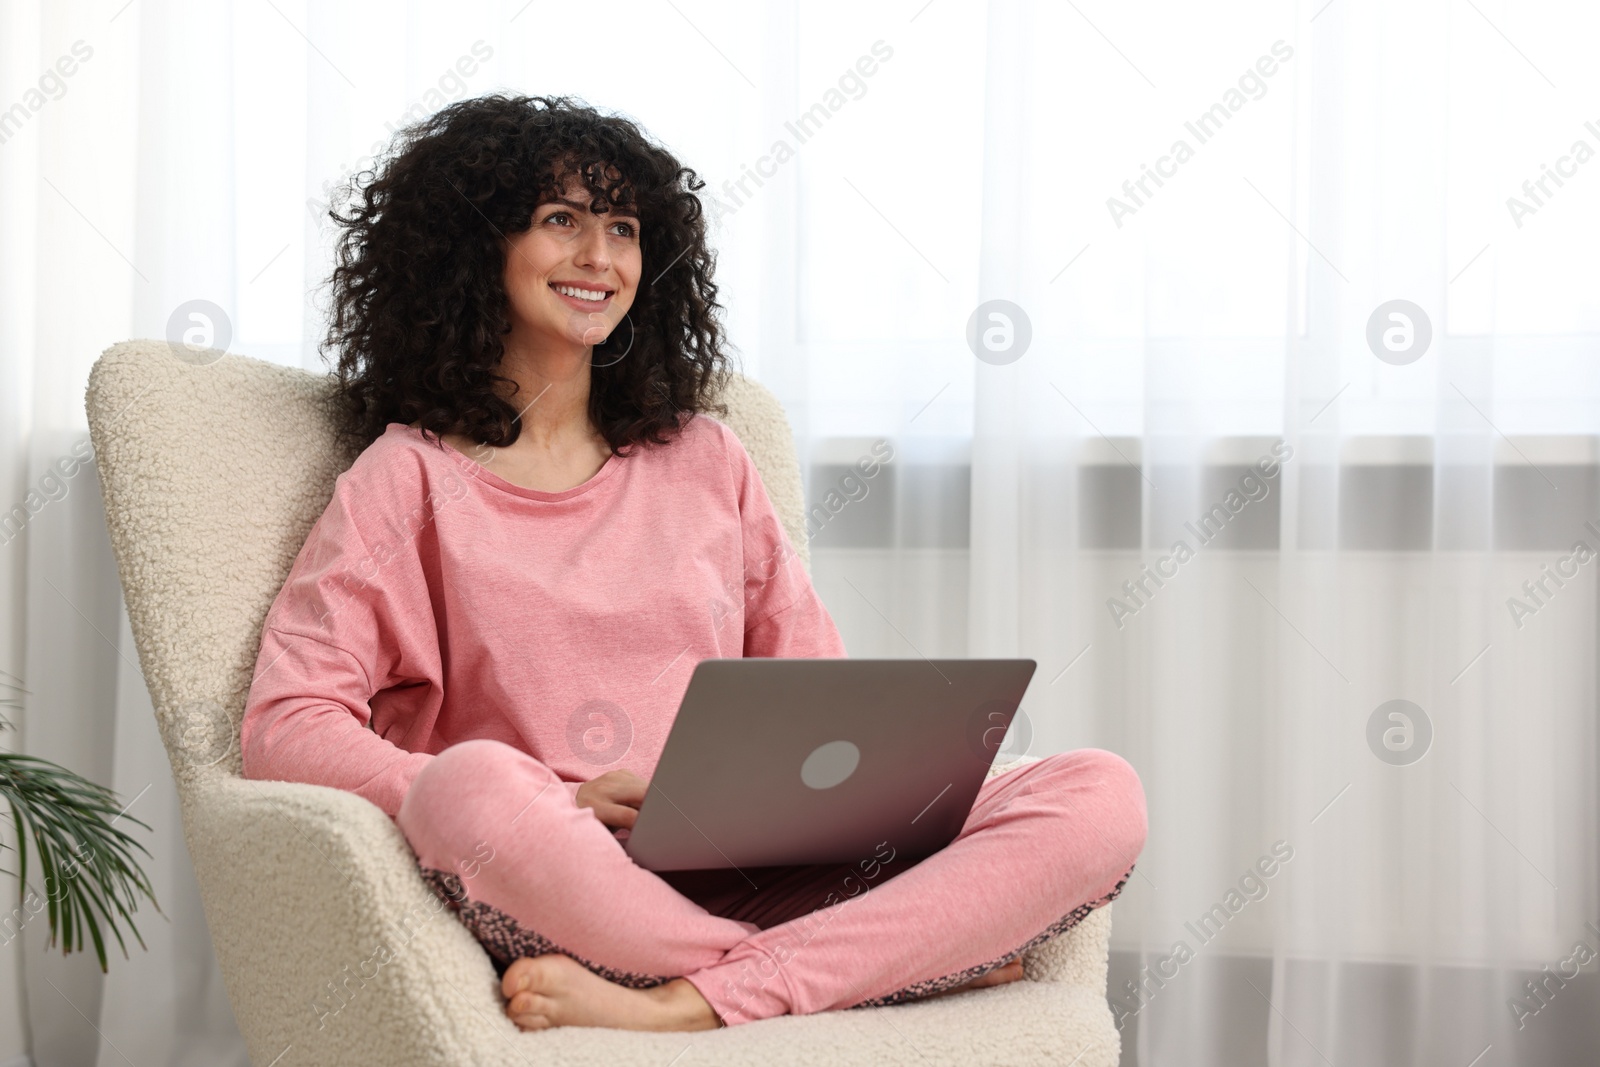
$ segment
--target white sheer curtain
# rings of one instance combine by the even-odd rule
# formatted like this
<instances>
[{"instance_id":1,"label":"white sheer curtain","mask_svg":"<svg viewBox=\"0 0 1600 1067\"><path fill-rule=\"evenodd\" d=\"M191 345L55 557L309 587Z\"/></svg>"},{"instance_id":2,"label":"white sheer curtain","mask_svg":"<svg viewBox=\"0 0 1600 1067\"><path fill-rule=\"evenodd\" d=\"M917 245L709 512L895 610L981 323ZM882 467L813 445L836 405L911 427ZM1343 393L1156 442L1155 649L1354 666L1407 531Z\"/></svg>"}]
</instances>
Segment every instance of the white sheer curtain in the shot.
<instances>
[{"instance_id":1,"label":"white sheer curtain","mask_svg":"<svg viewBox=\"0 0 1600 1067\"><path fill-rule=\"evenodd\" d=\"M802 179L818 209L802 228L804 362L813 375L808 430L893 436L902 455L883 535L843 514L815 540L816 571L858 654L1030 654L1041 664L1026 706L1035 752L1093 743L1124 752L1142 772L1150 800L1152 839L1117 914L1113 995L1129 1063L1571 1063L1593 1044L1594 981L1551 981L1535 996L1522 984L1600 949L1596 933L1595 581L1569 554L1596 514L1596 266L1582 235L1595 233L1596 197L1576 176L1600 142L1580 107L1590 68L1568 43L1592 33L1593 14L1573 8L1522 20L1484 4L1163 7L1162 11L1042 4L925 10L916 32L948 34L937 83L899 113L884 93L873 125ZM1029 347L979 360L959 340L974 308L1000 298L1020 306L1029 323ZM827 297L841 258L877 277L888 303ZM1539 191L1536 215L1506 205L1547 163L1566 178ZM938 114L939 133L913 127L913 111ZM1521 584L1565 567L1531 598ZM912 44L896 74L916 82ZM861 242L860 257L826 254Z\"/></svg>"},{"instance_id":2,"label":"white sheer curtain","mask_svg":"<svg viewBox=\"0 0 1600 1067\"><path fill-rule=\"evenodd\" d=\"M709 180L728 323L745 368L784 400L806 457L815 579L855 656L1029 655L1040 663L1012 749L1113 748L1139 768L1150 800L1151 842L1116 911L1112 989L1128 1064L1560 1064L1594 1041L1595 977L1554 982L1580 941L1597 952L1595 581L1573 543L1600 550L1600 431L1599 188L1593 11L1574 2L1526 10L1488 1L1127 6L1104 3L620 3L596 26L529 4L34 2L0 7L0 249L0 503L35 500L18 535L0 542L0 668L27 685L21 744L114 786L145 822L165 918L140 914L147 944L102 976L90 960L47 953L38 919L0 950L0 1060L31 1050L37 1064L243 1062L183 852L172 789L121 608L91 466L56 493L40 479L85 436L81 391L95 355L125 336L162 336L175 309L198 298L225 309L234 352L314 369L328 247L317 207L399 125L471 93L569 92L632 116ZM858 459L889 454L871 479L850 472Z\"/></svg>"}]
</instances>

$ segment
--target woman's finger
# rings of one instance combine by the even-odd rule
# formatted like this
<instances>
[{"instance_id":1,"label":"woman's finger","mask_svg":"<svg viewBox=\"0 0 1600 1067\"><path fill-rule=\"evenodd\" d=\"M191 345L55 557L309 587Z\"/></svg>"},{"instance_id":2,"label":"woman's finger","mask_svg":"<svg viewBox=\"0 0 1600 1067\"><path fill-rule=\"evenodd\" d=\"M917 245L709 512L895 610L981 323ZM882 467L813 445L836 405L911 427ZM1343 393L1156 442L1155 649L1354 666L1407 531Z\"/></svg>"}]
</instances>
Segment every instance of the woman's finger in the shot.
<instances>
[{"instance_id":1,"label":"woman's finger","mask_svg":"<svg viewBox=\"0 0 1600 1067\"><path fill-rule=\"evenodd\" d=\"M614 828L624 828L631 829L635 824L638 814L637 809L622 804L608 804L601 820L605 825Z\"/></svg>"},{"instance_id":2,"label":"woman's finger","mask_svg":"<svg viewBox=\"0 0 1600 1067\"><path fill-rule=\"evenodd\" d=\"M630 804L636 808L642 800L647 783L636 775L626 770L609 771L591 780L588 784L604 798L614 802Z\"/></svg>"},{"instance_id":3,"label":"woman's finger","mask_svg":"<svg viewBox=\"0 0 1600 1067\"><path fill-rule=\"evenodd\" d=\"M637 808L641 805L648 788L648 782L630 772L624 772L628 777L619 781L610 793L611 800Z\"/></svg>"}]
</instances>

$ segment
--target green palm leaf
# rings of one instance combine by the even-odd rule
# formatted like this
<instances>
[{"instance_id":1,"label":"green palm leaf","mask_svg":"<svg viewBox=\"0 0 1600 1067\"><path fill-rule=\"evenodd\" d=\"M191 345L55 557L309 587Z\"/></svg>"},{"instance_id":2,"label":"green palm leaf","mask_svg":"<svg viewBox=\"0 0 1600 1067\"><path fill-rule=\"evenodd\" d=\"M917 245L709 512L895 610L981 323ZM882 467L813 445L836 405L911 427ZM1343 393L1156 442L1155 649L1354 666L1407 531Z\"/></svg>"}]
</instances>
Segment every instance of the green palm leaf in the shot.
<instances>
[{"instance_id":1,"label":"green palm leaf","mask_svg":"<svg viewBox=\"0 0 1600 1067\"><path fill-rule=\"evenodd\" d=\"M60 942L64 954L85 948L85 929L104 973L108 968L103 929L109 929L127 959L127 949L120 927L123 922L145 948L131 914L143 896L161 913L150 883L132 850L150 855L143 845L116 823L122 819L150 830L146 823L121 811L114 792L51 762L24 754L0 752L0 798L9 804L19 857L18 877L27 902L30 842L43 875L51 948ZM0 672L0 688L27 693L12 676ZM2 697L0 708L20 708L17 698ZM10 722L0 715L0 730L11 728Z\"/></svg>"}]
</instances>

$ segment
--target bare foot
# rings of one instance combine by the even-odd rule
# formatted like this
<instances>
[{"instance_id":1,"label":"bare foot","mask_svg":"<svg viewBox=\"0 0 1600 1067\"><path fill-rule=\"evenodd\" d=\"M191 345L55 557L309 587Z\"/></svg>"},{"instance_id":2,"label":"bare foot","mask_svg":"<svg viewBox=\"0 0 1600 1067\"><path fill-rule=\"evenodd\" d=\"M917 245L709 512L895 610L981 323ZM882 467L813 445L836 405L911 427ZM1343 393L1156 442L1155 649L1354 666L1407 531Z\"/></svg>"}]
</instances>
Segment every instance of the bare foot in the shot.
<instances>
[{"instance_id":1,"label":"bare foot","mask_svg":"<svg viewBox=\"0 0 1600 1067\"><path fill-rule=\"evenodd\" d=\"M606 980L565 955L549 954L536 957L523 957L513 962L502 979L502 992L508 999L506 1015L523 1030L539 1030L561 1026L587 1026L656 1031L690 1031L716 1029L723 1024L693 984L680 977L648 990L631 989Z\"/></svg>"},{"instance_id":2,"label":"bare foot","mask_svg":"<svg viewBox=\"0 0 1600 1067\"><path fill-rule=\"evenodd\" d=\"M1024 977L1023 965L1020 958L961 985L934 995L945 995L980 988L1004 984L1019 980Z\"/></svg>"}]
</instances>

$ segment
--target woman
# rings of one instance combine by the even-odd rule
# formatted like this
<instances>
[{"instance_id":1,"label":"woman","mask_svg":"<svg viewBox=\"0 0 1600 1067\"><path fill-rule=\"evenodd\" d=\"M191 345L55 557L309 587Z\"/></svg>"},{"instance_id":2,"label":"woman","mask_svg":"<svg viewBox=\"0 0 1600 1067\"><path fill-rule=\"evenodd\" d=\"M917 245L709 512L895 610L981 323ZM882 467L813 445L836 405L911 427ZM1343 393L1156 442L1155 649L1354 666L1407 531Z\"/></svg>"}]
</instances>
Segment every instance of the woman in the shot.
<instances>
[{"instance_id":1,"label":"woman","mask_svg":"<svg viewBox=\"0 0 1600 1067\"><path fill-rule=\"evenodd\" d=\"M1117 895L1145 839L1145 808L1137 777L1120 757L1090 749L1054 756L987 781L958 839L914 864L885 851L850 865L656 874L633 865L618 839L632 824L694 665L709 656L838 657L846 653L738 438L710 413L726 367L697 176L629 123L561 98L489 97L458 102L405 133L341 225L329 342L337 348L341 429L364 449L342 476L268 615L242 729L244 774L348 788L395 816L425 876L494 957L511 1019L525 1029L573 1025L688 1031L862 1004L880 1004L1019 979L1022 954Z\"/></svg>"}]
</instances>

